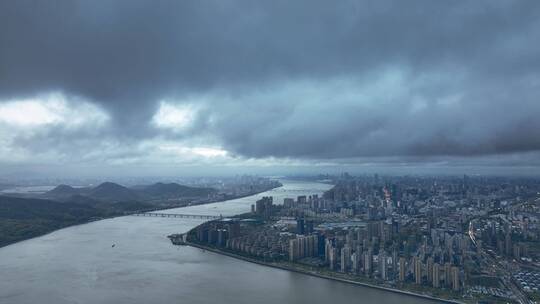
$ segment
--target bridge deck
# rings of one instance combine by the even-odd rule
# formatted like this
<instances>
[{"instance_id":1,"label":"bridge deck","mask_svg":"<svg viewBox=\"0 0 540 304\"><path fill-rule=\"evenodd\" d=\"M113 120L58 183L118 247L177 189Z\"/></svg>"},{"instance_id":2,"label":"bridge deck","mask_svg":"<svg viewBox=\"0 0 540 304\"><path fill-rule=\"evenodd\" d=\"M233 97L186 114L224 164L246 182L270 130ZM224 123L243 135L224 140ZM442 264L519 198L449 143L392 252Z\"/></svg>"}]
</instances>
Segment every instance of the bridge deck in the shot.
<instances>
[{"instance_id":1,"label":"bridge deck","mask_svg":"<svg viewBox=\"0 0 540 304\"><path fill-rule=\"evenodd\" d=\"M221 214L220 216L208 215L186 214L163 213L152 212L149 212L145 213L136 213L132 214L133 216L154 217L160 217L179 218L183 218L202 219L206 219L211 220L216 219L220 219L222 218Z\"/></svg>"}]
</instances>

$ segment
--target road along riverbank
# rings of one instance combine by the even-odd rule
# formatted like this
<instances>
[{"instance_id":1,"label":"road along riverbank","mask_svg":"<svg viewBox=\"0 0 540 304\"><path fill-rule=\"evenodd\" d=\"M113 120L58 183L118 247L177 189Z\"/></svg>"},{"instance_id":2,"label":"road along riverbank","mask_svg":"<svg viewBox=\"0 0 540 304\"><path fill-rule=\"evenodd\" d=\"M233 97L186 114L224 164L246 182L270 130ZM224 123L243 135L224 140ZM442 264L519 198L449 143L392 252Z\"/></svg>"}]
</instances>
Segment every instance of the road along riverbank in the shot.
<instances>
[{"instance_id":1,"label":"road along riverbank","mask_svg":"<svg viewBox=\"0 0 540 304\"><path fill-rule=\"evenodd\" d=\"M267 262L221 250L214 247L205 246L200 244L187 241L185 241L184 245L195 247L207 251L227 256L248 262L269 267L303 274L325 279L342 282L344 283L361 286L383 290L389 292L431 300L438 301L442 303L464 304L464 302L453 300L434 297L429 295L416 293L404 290L397 289L373 284L351 280L323 274L315 271L310 271L299 268L291 267L278 263Z\"/></svg>"}]
</instances>

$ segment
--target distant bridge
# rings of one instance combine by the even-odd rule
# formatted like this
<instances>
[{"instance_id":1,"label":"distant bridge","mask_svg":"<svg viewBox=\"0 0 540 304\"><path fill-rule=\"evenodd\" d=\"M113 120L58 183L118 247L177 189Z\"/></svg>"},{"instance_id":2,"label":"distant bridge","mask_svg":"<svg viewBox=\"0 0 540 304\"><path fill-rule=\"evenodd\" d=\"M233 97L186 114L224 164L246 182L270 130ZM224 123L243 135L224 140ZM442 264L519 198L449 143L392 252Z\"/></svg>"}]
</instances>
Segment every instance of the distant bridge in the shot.
<instances>
[{"instance_id":1,"label":"distant bridge","mask_svg":"<svg viewBox=\"0 0 540 304\"><path fill-rule=\"evenodd\" d=\"M164 213L149 212L147 213L136 213L132 214L133 216L152 217L176 218L187 218L196 219L213 220L220 219L224 218L220 215L219 216L211 215L206 215L188 214L184 214Z\"/></svg>"}]
</instances>

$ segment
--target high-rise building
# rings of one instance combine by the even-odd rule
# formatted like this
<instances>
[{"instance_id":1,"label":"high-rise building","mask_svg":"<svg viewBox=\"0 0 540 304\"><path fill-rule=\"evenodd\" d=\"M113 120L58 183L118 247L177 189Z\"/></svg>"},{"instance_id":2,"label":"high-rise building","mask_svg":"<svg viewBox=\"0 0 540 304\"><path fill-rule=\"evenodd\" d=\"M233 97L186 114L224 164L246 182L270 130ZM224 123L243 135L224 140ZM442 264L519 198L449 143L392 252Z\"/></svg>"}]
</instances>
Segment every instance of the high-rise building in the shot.
<instances>
[{"instance_id":1,"label":"high-rise building","mask_svg":"<svg viewBox=\"0 0 540 304\"><path fill-rule=\"evenodd\" d=\"M313 238L316 236L310 236L306 237L306 239L307 246L306 247L306 251L305 255L308 256L314 256L314 249L316 238Z\"/></svg>"},{"instance_id":2,"label":"high-rise building","mask_svg":"<svg viewBox=\"0 0 540 304\"><path fill-rule=\"evenodd\" d=\"M336 270L337 259L338 251L337 253L337 248L333 247L331 247L329 257L329 266L331 270Z\"/></svg>"},{"instance_id":3,"label":"high-rise building","mask_svg":"<svg viewBox=\"0 0 540 304\"><path fill-rule=\"evenodd\" d=\"M508 231L505 236L505 254L508 256L512 256L512 241L510 232Z\"/></svg>"},{"instance_id":4,"label":"high-rise building","mask_svg":"<svg viewBox=\"0 0 540 304\"><path fill-rule=\"evenodd\" d=\"M379 268L380 276L382 280L387 280L388 278L388 271L387 258L385 253L384 252L380 254L379 255Z\"/></svg>"},{"instance_id":5,"label":"high-rise building","mask_svg":"<svg viewBox=\"0 0 540 304\"><path fill-rule=\"evenodd\" d=\"M353 273L357 274L359 273L360 265L361 253L357 252L354 252L351 256L352 264L351 269Z\"/></svg>"},{"instance_id":6,"label":"high-rise building","mask_svg":"<svg viewBox=\"0 0 540 304\"><path fill-rule=\"evenodd\" d=\"M451 264L447 262L444 266L444 282L446 287L450 287L451 285L452 278L451 277Z\"/></svg>"},{"instance_id":7,"label":"high-rise building","mask_svg":"<svg viewBox=\"0 0 540 304\"><path fill-rule=\"evenodd\" d=\"M316 257L320 256L319 255L319 243L318 245L319 240L319 236L317 235L311 235L310 238L312 239L313 243L313 248L311 254L311 256Z\"/></svg>"},{"instance_id":8,"label":"high-rise building","mask_svg":"<svg viewBox=\"0 0 540 304\"><path fill-rule=\"evenodd\" d=\"M346 245L341 249L341 257L340 261L341 265L341 272L345 273L348 272L349 266L350 268L351 254L350 246Z\"/></svg>"},{"instance_id":9,"label":"high-rise building","mask_svg":"<svg viewBox=\"0 0 540 304\"><path fill-rule=\"evenodd\" d=\"M307 243L305 238L297 238L299 250L298 253L298 258L302 258L306 256Z\"/></svg>"},{"instance_id":10,"label":"high-rise building","mask_svg":"<svg viewBox=\"0 0 540 304\"><path fill-rule=\"evenodd\" d=\"M305 233L305 228L304 224L305 222L303 218L298 218L297 221L296 233L302 235L306 234Z\"/></svg>"},{"instance_id":11,"label":"high-rise building","mask_svg":"<svg viewBox=\"0 0 540 304\"><path fill-rule=\"evenodd\" d=\"M270 196L266 197L266 196L261 199L257 201L256 202L256 206L255 210L256 214L261 216L265 218L269 218L272 214L273 208L273 198Z\"/></svg>"},{"instance_id":12,"label":"high-rise building","mask_svg":"<svg viewBox=\"0 0 540 304\"><path fill-rule=\"evenodd\" d=\"M373 269L372 268L373 257L372 250L370 249L364 253L364 271L367 276L370 276L372 272Z\"/></svg>"},{"instance_id":13,"label":"high-rise building","mask_svg":"<svg viewBox=\"0 0 540 304\"><path fill-rule=\"evenodd\" d=\"M234 238L239 236L240 234L240 224L238 221L234 221L234 222L228 224L227 226L228 234L229 238Z\"/></svg>"},{"instance_id":14,"label":"high-rise building","mask_svg":"<svg viewBox=\"0 0 540 304\"><path fill-rule=\"evenodd\" d=\"M300 248L298 239L291 239L289 242L289 260L292 262L296 261L298 259L299 255Z\"/></svg>"},{"instance_id":15,"label":"high-rise building","mask_svg":"<svg viewBox=\"0 0 540 304\"><path fill-rule=\"evenodd\" d=\"M434 263L433 267L432 278L432 283L433 287L438 288L440 287L440 266L438 263Z\"/></svg>"},{"instance_id":16,"label":"high-rise building","mask_svg":"<svg viewBox=\"0 0 540 304\"><path fill-rule=\"evenodd\" d=\"M217 245L222 247L225 246L226 242L228 238L228 233L226 229L217 229L217 236L218 234L217 241Z\"/></svg>"},{"instance_id":17,"label":"high-rise building","mask_svg":"<svg viewBox=\"0 0 540 304\"><path fill-rule=\"evenodd\" d=\"M421 284L422 282L422 263L420 259L416 257L412 260L414 260L414 267L415 283L417 284Z\"/></svg>"},{"instance_id":18,"label":"high-rise building","mask_svg":"<svg viewBox=\"0 0 540 304\"><path fill-rule=\"evenodd\" d=\"M294 207L294 199L292 198L285 198L283 204L285 208L290 208Z\"/></svg>"},{"instance_id":19,"label":"high-rise building","mask_svg":"<svg viewBox=\"0 0 540 304\"><path fill-rule=\"evenodd\" d=\"M289 240L289 261L295 261L302 258L307 257L311 257L318 256L319 252L318 251L318 235L311 235L309 236L301 236L294 239ZM327 243L327 252L331 248L331 243ZM330 256L327 253L326 256Z\"/></svg>"},{"instance_id":20,"label":"high-rise building","mask_svg":"<svg viewBox=\"0 0 540 304\"><path fill-rule=\"evenodd\" d=\"M399 262L399 281L403 282L405 281L406 273L406 262L404 257L400 257Z\"/></svg>"},{"instance_id":21,"label":"high-rise building","mask_svg":"<svg viewBox=\"0 0 540 304\"><path fill-rule=\"evenodd\" d=\"M452 280L452 289L456 291L460 290L461 285L460 287L459 272L459 268L455 266L453 266L452 268L451 266Z\"/></svg>"},{"instance_id":22,"label":"high-rise building","mask_svg":"<svg viewBox=\"0 0 540 304\"><path fill-rule=\"evenodd\" d=\"M434 262L433 257L429 257L427 260L426 268L427 280L428 282L432 282L433 280L433 270Z\"/></svg>"},{"instance_id":23,"label":"high-rise building","mask_svg":"<svg viewBox=\"0 0 540 304\"><path fill-rule=\"evenodd\" d=\"M325 242L325 247L324 251L325 259L325 263L330 263L330 259L331 251L333 247L332 240L330 239L326 239Z\"/></svg>"},{"instance_id":24,"label":"high-rise building","mask_svg":"<svg viewBox=\"0 0 540 304\"><path fill-rule=\"evenodd\" d=\"M305 222L305 232L306 234L310 234L314 232L314 224L312 220L309 220Z\"/></svg>"},{"instance_id":25,"label":"high-rise building","mask_svg":"<svg viewBox=\"0 0 540 304\"><path fill-rule=\"evenodd\" d=\"M398 276L398 252L394 246L392 253L392 275L394 279Z\"/></svg>"},{"instance_id":26,"label":"high-rise building","mask_svg":"<svg viewBox=\"0 0 540 304\"><path fill-rule=\"evenodd\" d=\"M521 258L522 254L522 249L523 245L519 244L514 244L513 247L513 257L518 260Z\"/></svg>"},{"instance_id":27,"label":"high-rise building","mask_svg":"<svg viewBox=\"0 0 540 304\"><path fill-rule=\"evenodd\" d=\"M326 257L326 240L325 236L321 234L317 234L317 239L316 254L320 256L320 255L324 254L325 256L325 262L327 262Z\"/></svg>"}]
</instances>

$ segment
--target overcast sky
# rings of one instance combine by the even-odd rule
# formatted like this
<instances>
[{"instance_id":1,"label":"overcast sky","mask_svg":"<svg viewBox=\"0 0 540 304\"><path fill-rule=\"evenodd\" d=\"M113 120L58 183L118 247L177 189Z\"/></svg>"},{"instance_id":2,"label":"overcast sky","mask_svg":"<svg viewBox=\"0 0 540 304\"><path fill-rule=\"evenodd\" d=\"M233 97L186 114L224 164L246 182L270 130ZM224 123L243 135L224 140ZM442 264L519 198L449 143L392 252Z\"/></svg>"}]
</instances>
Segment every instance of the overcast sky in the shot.
<instances>
[{"instance_id":1,"label":"overcast sky","mask_svg":"<svg viewBox=\"0 0 540 304\"><path fill-rule=\"evenodd\" d=\"M404 172L426 166L461 168L475 168L535 172L540 166L540 1L313 1L72 1L46 1L0 0L0 166L6 174L77 172L144 174L166 172L273 172L307 172L374 167L400 167Z\"/></svg>"}]
</instances>

